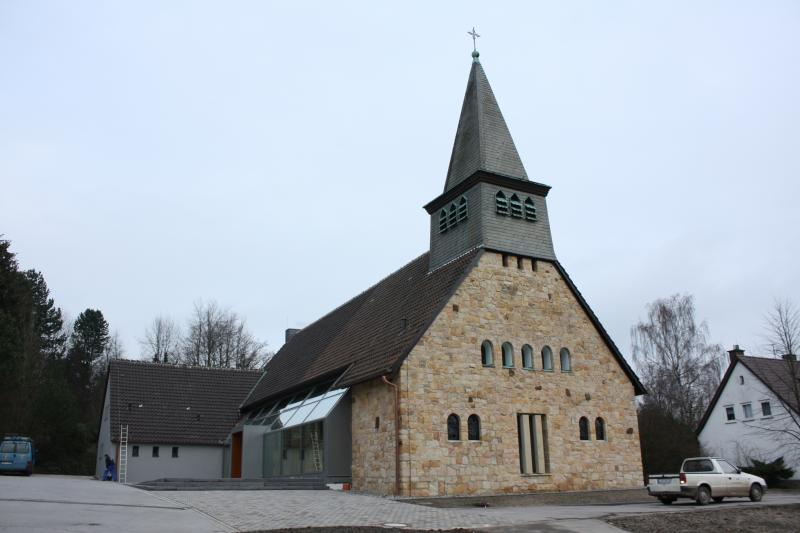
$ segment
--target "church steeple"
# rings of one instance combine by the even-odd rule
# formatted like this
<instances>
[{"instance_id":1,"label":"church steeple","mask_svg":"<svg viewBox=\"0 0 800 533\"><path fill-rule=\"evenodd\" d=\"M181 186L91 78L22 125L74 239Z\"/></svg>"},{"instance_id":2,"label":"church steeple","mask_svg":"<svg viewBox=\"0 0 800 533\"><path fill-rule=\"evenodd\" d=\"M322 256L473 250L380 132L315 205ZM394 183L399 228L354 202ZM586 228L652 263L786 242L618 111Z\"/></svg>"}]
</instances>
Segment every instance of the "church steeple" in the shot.
<instances>
[{"instance_id":1,"label":"church steeple","mask_svg":"<svg viewBox=\"0 0 800 533\"><path fill-rule=\"evenodd\" d=\"M498 175L527 181L527 174L521 160L482 66L475 51L462 107L444 190L446 192L478 171L483 171Z\"/></svg>"}]
</instances>

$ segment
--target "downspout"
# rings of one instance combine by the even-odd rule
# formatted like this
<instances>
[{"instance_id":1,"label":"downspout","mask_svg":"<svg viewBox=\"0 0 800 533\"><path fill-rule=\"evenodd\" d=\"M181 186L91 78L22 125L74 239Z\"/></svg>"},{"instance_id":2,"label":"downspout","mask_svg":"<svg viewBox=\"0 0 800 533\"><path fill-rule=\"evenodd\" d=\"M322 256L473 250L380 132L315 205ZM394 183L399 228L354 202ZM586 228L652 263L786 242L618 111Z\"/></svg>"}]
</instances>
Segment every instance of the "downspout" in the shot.
<instances>
[{"instance_id":1,"label":"downspout","mask_svg":"<svg viewBox=\"0 0 800 533\"><path fill-rule=\"evenodd\" d=\"M385 374L382 378L383 382L394 389L394 411L395 441L394 445L395 451L395 496L400 496L400 419L399 396L399 386L388 380Z\"/></svg>"}]
</instances>

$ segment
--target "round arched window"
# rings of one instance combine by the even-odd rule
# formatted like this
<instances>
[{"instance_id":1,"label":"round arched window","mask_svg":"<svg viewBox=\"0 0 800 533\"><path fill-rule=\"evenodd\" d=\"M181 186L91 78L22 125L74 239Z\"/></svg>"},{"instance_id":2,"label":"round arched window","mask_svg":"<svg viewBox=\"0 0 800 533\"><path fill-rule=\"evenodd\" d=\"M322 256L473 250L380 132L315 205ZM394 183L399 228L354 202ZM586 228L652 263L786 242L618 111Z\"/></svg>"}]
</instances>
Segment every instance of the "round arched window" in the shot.
<instances>
[{"instance_id":1,"label":"round arched window","mask_svg":"<svg viewBox=\"0 0 800 533\"><path fill-rule=\"evenodd\" d=\"M481 353L482 365L487 367L494 366L493 357L493 348L492 343L488 340L484 340L481 346Z\"/></svg>"},{"instance_id":2,"label":"round arched window","mask_svg":"<svg viewBox=\"0 0 800 533\"><path fill-rule=\"evenodd\" d=\"M523 368L528 369L533 369L533 354L532 347L526 343L522 348L522 362Z\"/></svg>"},{"instance_id":3,"label":"round arched window","mask_svg":"<svg viewBox=\"0 0 800 533\"><path fill-rule=\"evenodd\" d=\"M447 426L448 440L460 440L460 422L459 417L455 414L450 414L447 419Z\"/></svg>"},{"instance_id":4,"label":"round arched window","mask_svg":"<svg viewBox=\"0 0 800 533\"><path fill-rule=\"evenodd\" d=\"M569 350L566 348L561 348L560 353L560 363L562 372L571 372L571 358Z\"/></svg>"},{"instance_id":5,"label":"round arched window","mask_svg":"<svg viewBox=\"0 0 800 533\"><path fill-rule=\"evenodd\" d=\"M552 351L549 346L544 346L541 351L542 365L542 369L546 371L553 371L553 360Z\"/></svg>"},{"instance_id":6,"label":"round arched window","mask_svg":"<svg viewBox=\"0 0 800 533\"><path fill-rule=\"evenodd\" d=\"M513 355L513 347L511 343L505 342L502 346L502 363L503 367L509 368L514 366Z\"/></svg>"},{"instance_id":7,"label":"round arched window","mask_svg":"<svg viewBox=\"0 0 800 533\"><path fill-rule=\"evenodd\" d=\"M480 440L480 418L475 414L473 414L468 417L468 440Z\"/></svg>"},{"instance_id":8,"label":"round arched window","mask_svg":"<svg viewBox=\"0 0 800 533\"><path fill-rule=\"evenodd\" d=\"M584 441L589 439L589 423L587 417L581 417L579 421L579 432L580 440Z\"/></svg>"}]
</instances>

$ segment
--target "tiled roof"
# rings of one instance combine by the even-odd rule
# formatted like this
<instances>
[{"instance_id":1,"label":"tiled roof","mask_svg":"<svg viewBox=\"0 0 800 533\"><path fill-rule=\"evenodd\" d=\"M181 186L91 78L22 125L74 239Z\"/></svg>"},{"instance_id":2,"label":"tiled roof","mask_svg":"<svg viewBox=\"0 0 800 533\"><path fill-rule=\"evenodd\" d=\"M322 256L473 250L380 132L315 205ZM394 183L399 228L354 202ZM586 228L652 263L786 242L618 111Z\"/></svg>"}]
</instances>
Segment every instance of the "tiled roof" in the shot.
<instances>
[{"instance_id":1,"label":"tiled roof","mask_svg":"<svg viewBox=\"0 0 800 533\"><path fill-rule=\"evenodd\" d=\"M207 445L221 444L239 416L239 406L259 379L260 371L183 366L125 360L112 360L109 367L111 421L112 440L118 440L120 424L128 424L130 443L200 444Z\"/></svg>"},{"instance_id":2,"label":"tiled roof","mask_svg":"<svg viewBox=\"0 0 800 533\"><path fill-rule=\"evenodd\" d=\"M416 344L452 293L469 271L480 250L474 250L429 273L429 253L424 254L338 308L296 333L271 359L262 378L242 406L246 409L269 398L311 382L345 372L338 384L347 386L392 372Z\"/></svg>"},{"instance_id":3,"label":"tiled roof","mask_svg":"<svg viewBox=\"0 0 800 533\"><path fill-rule=\"evenodd\" d=\"M527 175L510 133L481 64L475 60L472 65L455 138L444 191L446 192L475 173L480 170L499 175L528 181Z\"/></svg>"}]
</instances>

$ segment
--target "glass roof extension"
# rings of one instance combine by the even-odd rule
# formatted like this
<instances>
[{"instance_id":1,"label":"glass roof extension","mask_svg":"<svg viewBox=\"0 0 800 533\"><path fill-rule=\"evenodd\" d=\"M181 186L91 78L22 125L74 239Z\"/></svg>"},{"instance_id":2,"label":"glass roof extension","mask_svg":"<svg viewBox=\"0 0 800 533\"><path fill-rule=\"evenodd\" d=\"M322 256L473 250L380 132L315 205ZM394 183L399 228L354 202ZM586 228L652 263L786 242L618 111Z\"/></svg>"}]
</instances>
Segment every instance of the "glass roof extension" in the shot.
<instances>
[{"instance_id":1,"label":"glass roof extension","mask_svg":"<svg viewBox=\"0 0 800 533\"><path fill-rule=\"evenodd\" d=\"M326 382L280 398L275 401L269 403L263 408L252 411L245 424L266 426L268 432L275 431L315 421L327 417L347 391L347 388L333 389L333 382Z\"/></svg>"}]
</instances>

